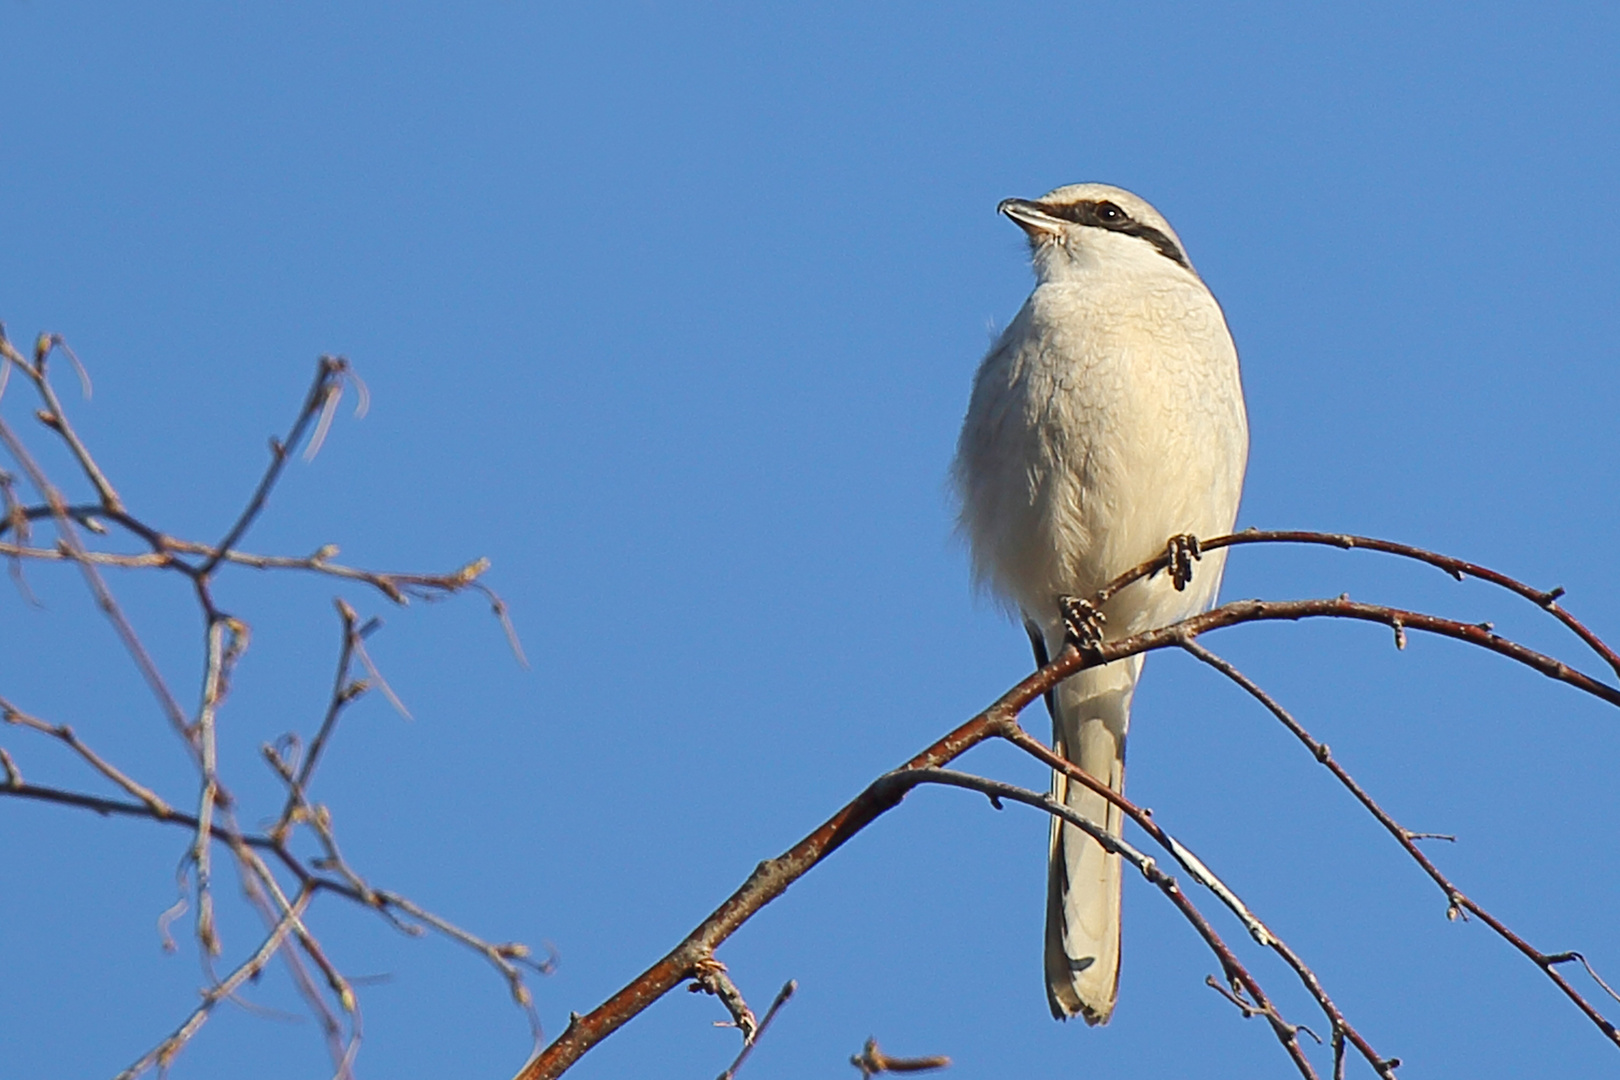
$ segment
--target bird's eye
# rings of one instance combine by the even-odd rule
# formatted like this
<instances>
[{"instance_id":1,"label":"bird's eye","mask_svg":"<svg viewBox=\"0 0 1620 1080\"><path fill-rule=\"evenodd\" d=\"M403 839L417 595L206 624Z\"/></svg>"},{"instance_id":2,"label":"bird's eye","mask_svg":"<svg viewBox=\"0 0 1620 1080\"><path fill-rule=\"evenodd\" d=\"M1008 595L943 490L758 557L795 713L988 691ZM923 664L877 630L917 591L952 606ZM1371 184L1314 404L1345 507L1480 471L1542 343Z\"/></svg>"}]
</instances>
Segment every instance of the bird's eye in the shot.
<instances>
[{"instance_id":1,"label":"bird's eye","mask_svg":"<svg viewBox=\"0 0 1620 1080\"><path fill-rule=\"evenodd\" d=\"M1096 214L1100 221L1108 224L1119 223L1127 220L1127 215L1116 205L1111 202L1102 202L1097 205Z\"/></svg>"}]
</instances>

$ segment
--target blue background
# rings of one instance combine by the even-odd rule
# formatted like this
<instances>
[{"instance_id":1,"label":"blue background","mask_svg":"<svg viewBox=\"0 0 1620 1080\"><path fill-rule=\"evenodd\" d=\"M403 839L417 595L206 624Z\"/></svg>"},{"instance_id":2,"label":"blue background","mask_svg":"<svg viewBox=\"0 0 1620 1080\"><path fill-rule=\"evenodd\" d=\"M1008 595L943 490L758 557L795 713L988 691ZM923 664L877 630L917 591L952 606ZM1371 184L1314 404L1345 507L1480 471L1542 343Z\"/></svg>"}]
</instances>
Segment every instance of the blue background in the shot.
<instances>
[{"instance_id":1,"label":"blue background","mask_svg":"<svg viewBox=\"0 0 1620 1080\"><path fill-rule=\"evenodd\" d=\"M487 554L534 666L520 669L476 597L398 612L377 595L321 579L226 573L220 598L257 630L222 719L223 763L251 823L280 809L258 745L318 721L338 640L333 593L388 621L372 651L416 718L406 723L374 694L344 721L316 787L361 871L491 938L555 943L561 968L533 985L548 1037L661 955L766 857L792 844L862 786L992 700L1029 669L1024 635L969 589L945 477L974 365L1029 289L1023 240L994 205L1087 178L1130 186L1164 210L1226 310L1242 354L1254 443L1241 524L1357 531L1438 547L1568 591L1568 607L1620 639L1617 487L1620 18L1609 5L798 5L104 5L0 4L7 78L0 106L0 314L17 340L63 332L97 380L88 404L59 371L74 417L136 512L176 534L212 540L235 516L324 351L349 355L373 392L368 419L341 418L313 466L294 465L246 548L300 554L332 541L365 567L443 571ZM720 953L758 1007L790 976L802 987L742 1075L835 1077L869 1034L894 1053L949 1053L956 1075L1291 1076L1270 1034L1202 985L1214 961L1159 895L1129 882L1120 1011L1102 1031L1048 1019L1039 970L1046 821L960 792L920 791L743 929ZM1410 1077L1612 1073L1617 1053L1538 971L1477 923L1447 923L1444 898L1275 722L1186 657L1150 661L1132 727L1131 790L1307 958L1361 1030ZM1402 654L1380 628L1320 623L1230 629L1207 639L1278 694L1407 826L1459 835L1433 853L1466 891L1545 949L1578 948L1619 976L1615 710L1464 646L1416 637ZM6 799L0 806L0 1076L111 1076L178 1024L203 980L190 939L163 955L154 920L172 902L185 833ZM530 1052L527 1024L483 961L442 941L412 942L343 902L323 901L312 919L336 961L364 984L361 1076L510 1076ZM70 568L32 567L40 610L0 588L0 692L84 738L181 805L196 799L184 756ZM1569 637L1513 597L1369 554L1249 549L1231 559L1224 596L1354 595L1480 620L1596 669ZM677 992L590 1054L577 1076L715 1076L737 1048L714 1000ZM329 1074L316 1028L227 1009L183 1053L175 1077ZM182 580L121 573L112 584L178 690L194 700L201 634ZM30 780L103 790L60 746L13 728L0 733ZM1218 919L1290 1018L1326 1030L1290 975ZM257 925L220 874L228 960L252 949ZM993 746L964 764L1040 788L1041 770ZM246 996L277 1010L300 1009L279 966ZM27 426L27 387L13 379L4 415Z\"/></svg>"}]
</instances>

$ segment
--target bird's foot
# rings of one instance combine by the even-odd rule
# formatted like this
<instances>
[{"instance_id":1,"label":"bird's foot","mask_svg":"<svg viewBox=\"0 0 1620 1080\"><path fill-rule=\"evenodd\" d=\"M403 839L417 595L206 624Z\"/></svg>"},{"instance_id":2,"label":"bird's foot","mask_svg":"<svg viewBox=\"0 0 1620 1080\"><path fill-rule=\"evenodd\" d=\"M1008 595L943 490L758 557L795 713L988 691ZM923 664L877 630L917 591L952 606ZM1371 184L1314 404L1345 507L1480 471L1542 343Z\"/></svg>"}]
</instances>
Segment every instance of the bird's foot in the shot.
<instances>
[{"instance_id":1,"label":"bird's foot","mask_svg":"<svg viewBox=\"0 0 1620 1080\"><path fill-rule=\"evenodd\" d=\"M1193 578L1193 563L1201 558L1202 552L1198 538L1191 534L1181 534L1170 538L1166 546L1167 567L1173 584L1178 591L1184 591Z\"/></svg>"},{"instance_id":2,"label":"bird's foot","mask_svg":"<svg viewBox=\"0 0 1620 1080\"><path fill-rule=\"evenodd\" d=\"M1106 621L1104 613L1089 601L1079 597L1065 595L1056 598L1068 640L1082 652L1095 652L1103 639L1103 625Z\"/></svg>"}]
</instances>

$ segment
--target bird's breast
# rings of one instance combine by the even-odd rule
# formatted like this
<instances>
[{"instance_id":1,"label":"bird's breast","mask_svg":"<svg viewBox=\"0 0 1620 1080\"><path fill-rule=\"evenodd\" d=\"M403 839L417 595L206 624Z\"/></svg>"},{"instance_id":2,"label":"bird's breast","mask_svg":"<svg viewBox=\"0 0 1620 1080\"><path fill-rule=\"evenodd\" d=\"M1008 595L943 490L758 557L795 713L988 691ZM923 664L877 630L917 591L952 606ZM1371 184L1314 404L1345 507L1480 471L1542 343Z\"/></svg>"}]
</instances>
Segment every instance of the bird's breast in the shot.
<instances>
[{"instance_id":1,"label":"bird's breast","mask_svg":"<svg viewBox=\"0 0 1620 1080\"><path fill-rule=\"evenodd\" d=\"M1156 554L1173 534L1217 535L1230 529L1238 504L1247 443L1236 354L1218 306L1201 285L1172 282L1162 287L1088 288L1071 285L1039 287L982 364L964 430L957 469L963 497L963 518L980 576L1026 611L1041 611L1057 593L1089 594L1123 570Z\"/></svg>"}]
</instances>

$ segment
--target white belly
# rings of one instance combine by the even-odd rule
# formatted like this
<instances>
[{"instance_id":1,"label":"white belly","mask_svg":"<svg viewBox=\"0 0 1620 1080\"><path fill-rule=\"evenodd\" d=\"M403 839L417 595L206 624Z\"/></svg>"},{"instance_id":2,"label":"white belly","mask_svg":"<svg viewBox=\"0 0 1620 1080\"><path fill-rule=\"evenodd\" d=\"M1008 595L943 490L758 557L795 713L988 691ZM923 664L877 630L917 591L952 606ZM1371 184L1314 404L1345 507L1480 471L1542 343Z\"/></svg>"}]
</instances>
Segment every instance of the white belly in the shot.
<instances>
[{"instance_id":1,"label":"white belly","mask_svg":"<svg viewBox=\"0 0 1620 1080\"><path fill-rule=\"evenodd\" d=\"M1041 285L980 366L955 468L963 500L961 521L973 548L975 573L1007 601L1046 626L1055 620L1057 595L1091 595L1119 573L1163 551L1169 537L1187 532L1205 538L1230 531L1238 508L1248 441L1235 350L1215 300L1197 282L1145 286L1130 281L1107 291L1081 284ZM1198 564L1191 588L1178 594L1164 575L1126 590L1107 610L1111 637L1170 622L1212 604L1225 553L1213 553Z\"/></svg>"}]
</instances>

